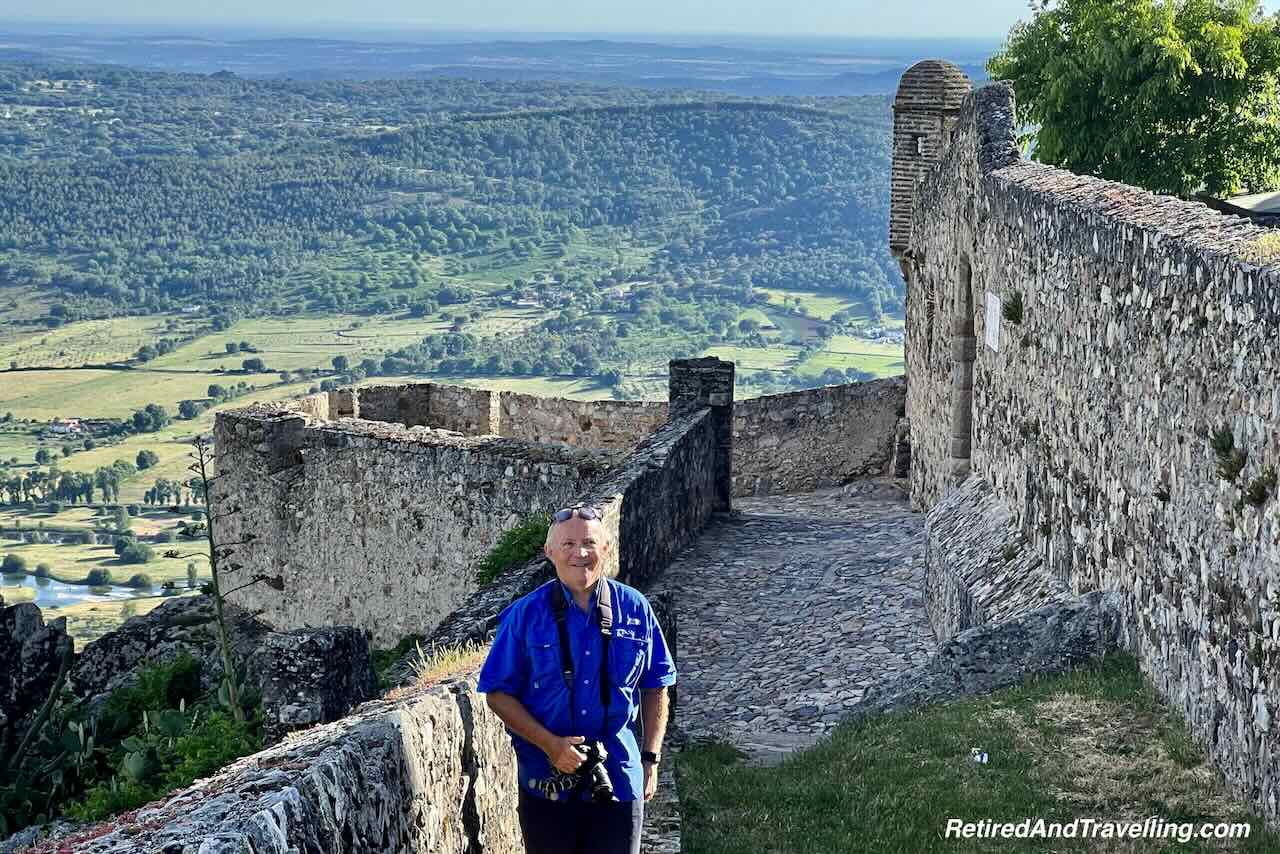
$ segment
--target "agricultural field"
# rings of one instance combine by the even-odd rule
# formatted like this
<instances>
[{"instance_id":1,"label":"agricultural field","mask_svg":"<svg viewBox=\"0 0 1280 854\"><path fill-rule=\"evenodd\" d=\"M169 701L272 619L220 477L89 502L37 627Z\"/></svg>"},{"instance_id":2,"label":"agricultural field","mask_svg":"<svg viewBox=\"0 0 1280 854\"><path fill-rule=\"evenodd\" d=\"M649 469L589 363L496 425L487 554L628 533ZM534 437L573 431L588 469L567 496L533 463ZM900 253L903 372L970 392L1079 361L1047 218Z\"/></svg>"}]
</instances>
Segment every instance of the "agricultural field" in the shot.
<instances>
[{"instance_id":1,"label":"agricultural field","mask_svg":"<svg viewBox=\"0 0 1280 854\"><path fill-rule=\"evenodd\" d=\"M808 313L812 317L819 320L828 320L838 312L845 311L849 312L854 322L863 323L871 323L872 319L865 306L861 301L848 299L838 295L811 291L799 291L764 288L756 288L756 290L767 294L771 305L794 307L796 298L800 300L800 304Z\"/></svg>"},{"instance_id":2,"label":"agricultural field","mask_svg":"<svg viewBox=\"0 0 1280 854\"><path fill-rule=\"evenodd\" d=\"M38 332L0 340L0 367L15 363L19 367L76 367L86 364L101 364L126 360L132 357L140 347L163 337L178 337L197 325L194 321L169 314L82 321Z\"/></svg>"},{"instance_id":3,"label":"agricultural field","mask_svg":"<svg viewBox=\"0 0 1280 854\"><path fill-rule=\"evenodd\" d=\"M147 368L203 372L205 384L196 397L202 397L208 384L246 379L252 383L255 376L223 375L217 371L240 371L245 358L261 358L269 373L316 368L331 369L331 360L338 355L346 356L353 364L417 342L427 335L448 330L451 324L437 319L393 319L336 315L322 318L265 318L240 321L225 330L203 336L147 363ZM253 346L252 352L227 353L227 344L237 345L243 341Z\"/></svg>"},{"instance_id":4,"label":"agricultural field","mask_svg":"<svg viewBox=\"0 0 1280 854\"><path fill-rule=\"evenodd\" d=\"M874 374L877 378L899 375L904 372L904 357L902 345L875 342L848 336L834 336L820 352L796 368L796 372L804 376L820 374L829 367L843 371L852 368Z\"/></svg>"},{"instance_id":5,"label":"agricultural field","mask_svg":"<svg viewBox=\"0 0 1280 854\"><path fill-rule=\"evenodd\" d=\"M799 348L790 346L776 346L765 348L722 346L707 348L705 355L717 357L721 359L735 362L737 372L765 370L778 371L792 365L799 352Z\"/></svg>"}]
</instances>

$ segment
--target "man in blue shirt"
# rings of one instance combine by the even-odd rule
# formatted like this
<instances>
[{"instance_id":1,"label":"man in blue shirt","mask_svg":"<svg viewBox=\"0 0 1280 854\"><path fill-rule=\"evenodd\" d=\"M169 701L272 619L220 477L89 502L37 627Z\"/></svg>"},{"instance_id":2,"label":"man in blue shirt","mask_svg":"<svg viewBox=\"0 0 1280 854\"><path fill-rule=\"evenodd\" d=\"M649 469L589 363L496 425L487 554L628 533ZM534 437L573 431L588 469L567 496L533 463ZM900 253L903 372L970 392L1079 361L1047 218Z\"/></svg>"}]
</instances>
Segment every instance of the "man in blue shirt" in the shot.
<instances>
[{"instance_id":1,"label":"man in blue shirt","mask_svg":"<svg viewBox=\"0 0 1280 854\"><path fill-rule=\"evenodd\" d=\"M519 817L527 854L639 854L644 801L653 797L668 711L666 687L675 683L676 670L651 605L639 591L603 575L612 543L597 509L577 506L555 513L544 549L558 576L509 606L501 615L499 629L480 673L478 689L510 732L517 757L520 790ZM588 785L577 786L576 774L587 758L582 744L600 741L608 754L603 766L613 787L614 801L594 802ZM640 748L630 727L642 713L644 750ZM562 653L558 610L566 646Z\"/></svg>"}]
</instances>

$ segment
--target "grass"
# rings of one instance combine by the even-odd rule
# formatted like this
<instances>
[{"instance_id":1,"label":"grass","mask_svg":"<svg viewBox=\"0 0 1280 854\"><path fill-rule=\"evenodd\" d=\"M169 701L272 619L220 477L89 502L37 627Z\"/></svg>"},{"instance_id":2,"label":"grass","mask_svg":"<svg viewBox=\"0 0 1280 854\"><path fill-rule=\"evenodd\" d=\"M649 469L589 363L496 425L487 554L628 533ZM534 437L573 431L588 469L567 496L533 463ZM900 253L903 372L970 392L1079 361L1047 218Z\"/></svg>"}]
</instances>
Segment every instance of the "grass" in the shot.
<instances>
[{"instance_id":1,"label":"grass","mask_svg":"<svg viewBox=\"0 0 1280 854\"><path fill-rule=\"evenodd\" d=\"M20 366L65 367L121 361L132 357L141 346L164 337L173 337L181 332L166 331L166 323L173 316L158 315L74 322L58 328L41 330L0 344L0 367L7 368L12 360ZM179 329L188 328L192 322L179 320Z\"/></svg>"},{"instance_id":2,"label":"grass","mask_svg":"<svg viewBox=\"0 0 1280 854\"><path fill-rule=\"evenodd\" d=\"M113 583L122 584L135 574L142 573L150 577L156 590L167 580L185 588L187 578L186 565L189 560L195 560L200 577L208 576L207 562L199 558L165 558L160 555L165 549L175 548L184 553L199 551L203 544L184 541L171 544L148 543L156 551L156 558L144 564L125 564L120 562L110 544L96 545L29 543L16 542L6 536L0 539L0 555L14 554L25 558L29 572L33 571L39 563L49 564L51 578L69 584L82 584L91 569L110 569Z\"/></svg>"},{"instance_id":3,"label":"grass","mask_svg":"<svg viewBox=\"0 0 1280 854\"><path fill-rule=\"evenodd\" d=\"M35 597L36 591L30 588L15 586L0 586L0 597L3 601L4 605L8 606L24 602L32 601Z\"/></svg>"},{"instance_id":4,"label":"grass","mask_svg":"<svg viewBox=\"0 0 1280 854\"><path fill-rule=\"evenodd\" d=\"M1270 233L1257 238L1244 246L1242 253L1247 261L1261 265L1268 265L1280 262L1280 233Z\"/></svg>"},{"instance_id":5,"label":"grass","mask_svg":"<svg viewBox=\"0 0 1280 854\"><path fill-rule=\"evenodd\" d=\"M741 851L884 854L1008 851L1263 852L1280 850L1280 836L1266 831L1261 820L1247 815L1224 789L1202 751L1190 742L1181 723L1143 682L1132 658L1118 654L1092 668L992 695L840 726L818 745L771 769L744 765L734 748L724 744L702 745L677 754L677 778L682 803L684 850L693 854L736 854ZM962 840L941 838L948 818L1018 822L1028 817L1064 822L1078 817L1141 822L1151 815L1175 822L1249 821L1251 837L1230 847L1162 842L1122 843L1075 839L1033 840ZM974 747L988 753L989 764L975 764L969 756Z\"/></svg>"},{"instance_id":6,"label":"grass","mask_svg":"<svg viewBox=\"0 0 1280 854\"><path fill-rule=\"evenodd\" d=\"M436 648L428 651L415 643L417 653L412 664L415 676L413 684L407 687L394 689L387 694L387 699L399 699L411 691L429 687L447 678L478 669L488 652L488 645L475 642L467 642L457 647Z\"/></svg>"},{"instance_id":7,"label":"grass","mask_svg":"<svg viewBox=\"0 0 1280 854\"><path fill-rule=\"evenodd\" d=\"M763 370L781 370L791 365L799 352L799 347L780 347L758 348L718 345L706 349L705 355L736 362L736 372Z\"/></svg>"},{"instance_id":8,"label":"grass","mask_svg":"<svg viewBox=\"0 0 1280 854\"><path fill-rule=\"evenodd\" d=\"M820 320L828 320L835 314L842 311L849 311L854 322L872 323L871 318L864 304L860 301L827 292L799 291L763 288L757 287L753 289L767 294L770 304L780 306L785 305L789 308L794 305L794 300L798 298L811 317Z\"/></svg>"},{"instance_id":9,"label":"grass","mask_svg":"<svg viewBox=\"0 0 1280 854\"><path fill-rule=\"evenodd\" d=\"M123 600L84 602L68 606L42 608L46 622L61 617L66 617L68 634L72 635L78 649L83 649L84 645L116 629L131 616L140 616L148 613L167 599L174 597L156 596Z\"/></svg>"},{"instance_id":10,"label":"grass","mask_svg":"<svg viewBox=\"0 0 1280 854\"><path fill-rule=\"evenodd\" d=\"M842 371L851 368L866 371L880 377L900 375L905 371L903 345L873 342L848 336L833 336L825 348L795 369L797 373L805 376L819 374L828 368L835 368Z\"/></svg>"}]
</instances>

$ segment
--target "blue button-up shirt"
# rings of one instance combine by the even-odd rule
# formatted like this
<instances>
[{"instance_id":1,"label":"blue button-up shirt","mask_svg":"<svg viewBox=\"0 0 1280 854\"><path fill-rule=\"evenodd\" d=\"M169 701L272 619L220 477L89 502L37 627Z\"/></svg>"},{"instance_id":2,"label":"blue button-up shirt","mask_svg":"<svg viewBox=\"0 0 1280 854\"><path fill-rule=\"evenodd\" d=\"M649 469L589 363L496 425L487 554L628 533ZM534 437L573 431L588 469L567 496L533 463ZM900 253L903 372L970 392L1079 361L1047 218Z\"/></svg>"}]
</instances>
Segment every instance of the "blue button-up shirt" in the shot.
<instances>
[{"instance_id":1,"label":"blue button-up shirt","mask_svg":"<svg viewBox=\"0 0 1280 854\"><path fill-rule=\"evenodd\" d=\"M517 698L537 721L551 732L562 737L576 736L602 741L608 754L605 764L618 801L632 801L643 797L643 775L637 742L631 728L640 711L640 691L672 685L676 680L676 669L651 605L638 590L609 579L613 612L613 633L609 646L610 697L607 722L598 683L603 645L594 592L587 612L576 605L570 591L557 579L540 587L503 610L498 631L479 676L478 692L503 692ZM537 796L547 796L533 784L557 774L545 752L508 729L516 752L521 789ZM566 596L566 627L574 665L573 705L562 673L558 635L550 595Z\"/></svg>"}]
</instances>

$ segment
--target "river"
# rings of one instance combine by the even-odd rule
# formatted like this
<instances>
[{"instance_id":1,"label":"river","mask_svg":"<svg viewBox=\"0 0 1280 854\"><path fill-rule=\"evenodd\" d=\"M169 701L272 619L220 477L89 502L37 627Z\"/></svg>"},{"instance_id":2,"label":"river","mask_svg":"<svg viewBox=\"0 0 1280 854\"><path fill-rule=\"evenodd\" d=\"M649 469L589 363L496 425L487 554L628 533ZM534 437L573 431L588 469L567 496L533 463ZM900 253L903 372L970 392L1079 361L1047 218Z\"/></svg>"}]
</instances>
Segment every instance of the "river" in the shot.
<instances>
[{"instance_id":1,"label":"river","mask_svg":"<svg viewBox=\"0 0 1280 854\"><path fill-rule=\"evenodd\" d=\"M118 585L95 587L78 584L69 584L50 578L27 575L2 575L0 579L0 586L29 588L35 591L34 603L42 607L63 607L84 602L106 602L157 596L160 592L160 587L144 588L135 588Z\"/></svg>"}]
</instances>

